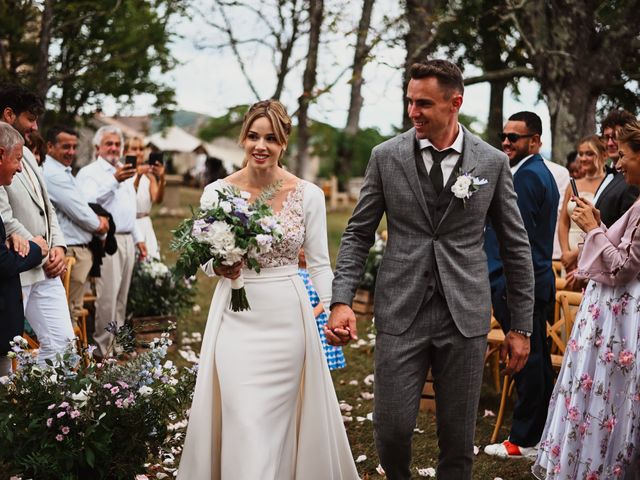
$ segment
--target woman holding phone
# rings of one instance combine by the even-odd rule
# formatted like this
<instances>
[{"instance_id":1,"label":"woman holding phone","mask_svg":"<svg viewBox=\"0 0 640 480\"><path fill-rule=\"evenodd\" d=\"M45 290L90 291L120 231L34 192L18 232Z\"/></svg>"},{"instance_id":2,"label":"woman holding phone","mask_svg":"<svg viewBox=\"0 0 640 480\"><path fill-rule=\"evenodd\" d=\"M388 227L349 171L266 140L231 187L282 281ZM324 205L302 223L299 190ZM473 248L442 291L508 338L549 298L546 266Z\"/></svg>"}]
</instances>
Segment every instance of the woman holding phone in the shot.
<instances>
[{"instance_id":1,"label":"woman holding phone","mask_svg":"<svg viewBox=\"0 0 640 480\"><path fill-rule=\"evenodd\" d=\"M575 185L581 198L591 201L605 176L604 168L606 157L606 150L596 135L583 138L579 143L577 150L577 160L580 164L584 174L582 178L575 180ZM576 266L578 254L578 245L582 240L582 231L576 223L572 221L571 215L577 203L571 199L575 196L570 184L564 195L563 205L558 221L558 238L562 252L561 261L567 273L567 288L576 287L573 275Z\"/></svg>"},{"instance_id":2,"label":"woman holding phone","mask_svg":"<svg viewBox=\"0 0 640 480\"><path fill-rule=\"evenodd\" d=\"M160 155L160 159L151 152L148 163L144 163L144 143L141 137L129 137L125 143L125 156L136 156L136 176L134 182L134 186L136 190L137 217L136 221L146 243L149 257L159 259L160 255L158 243L150 216L152 204L158 204L162 202L166 183L164 167Z\"/></svg>"},{"instance_id":3,"label":"woman holding phone","mask_svg":"<svg viewBox=\"0 0 640 480\"><path fill-rule=\"evenodd\" d=\"M600 220L600 214L589 201L573 197L576 205L570 218L586 233L575 276L589 280L575 321L549 407L549 412L533 472L539 479L636 479L640 469L638 462L640 430L640 371L638 361L640 353L640 204L637 200L626 213L608 229ZM633 122L622 128L618 135L620 154L619 166L628 185L640 185L640 122Z\"/></svg>"}]
</instances>

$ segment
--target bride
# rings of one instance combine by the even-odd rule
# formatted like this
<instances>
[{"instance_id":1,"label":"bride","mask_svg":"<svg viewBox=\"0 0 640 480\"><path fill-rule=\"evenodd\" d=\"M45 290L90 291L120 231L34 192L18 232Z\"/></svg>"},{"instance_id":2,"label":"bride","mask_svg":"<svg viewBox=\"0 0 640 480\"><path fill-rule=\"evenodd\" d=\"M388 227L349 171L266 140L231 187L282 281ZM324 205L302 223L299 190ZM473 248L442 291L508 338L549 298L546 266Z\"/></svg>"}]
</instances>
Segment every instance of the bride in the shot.
<instances>
[{"instance_id":1,"label":"bride","mask_svg":"<svg viewBox=\"0 0 640 480\"><path fill-rule=\"evenodd\" d=\"M297 272L298 252L304 247L311 279L327 309L331 294L332 273L328 253L324 195L318 187L291 174L281 168L280 160L286 149L292 122L280 102L269 100L255 103L245 115L240 137L245 153L245 166L237 172L207 186L205 190L233 185L257 198L267 188L277 190L270 203L285 233L282 239L270 252L259 259L262 268L260 274L242 268L242 264L213 268L210 263L204 266L206 273L221 276L212 300L202 346L199 370L178 477L183 480L254 480L258 479L279 480L349 480L358 478L328 368L324 359L312 309L304 285ZM242 273L251 310L234 313L230 308L230 281Z\"/></svg>"}]
</instances>

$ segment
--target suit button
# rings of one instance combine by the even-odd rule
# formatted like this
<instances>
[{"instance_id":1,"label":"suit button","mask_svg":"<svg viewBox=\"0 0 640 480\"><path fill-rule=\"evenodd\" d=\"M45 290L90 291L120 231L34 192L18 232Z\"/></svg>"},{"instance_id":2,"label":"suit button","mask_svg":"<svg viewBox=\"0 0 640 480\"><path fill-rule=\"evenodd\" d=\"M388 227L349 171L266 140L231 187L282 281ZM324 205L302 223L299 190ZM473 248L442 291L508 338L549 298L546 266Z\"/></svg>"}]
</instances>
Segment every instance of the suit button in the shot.
<instances>
[{"instance_id":1,"label":"suit button","mask_svg":"<svg viewBox=\"0 0 640 480\"><path fill-rule=\"evenodd\" d=\"M40 211L40 216L44 216L44 212Z\"/></svg>"}]
</instances>

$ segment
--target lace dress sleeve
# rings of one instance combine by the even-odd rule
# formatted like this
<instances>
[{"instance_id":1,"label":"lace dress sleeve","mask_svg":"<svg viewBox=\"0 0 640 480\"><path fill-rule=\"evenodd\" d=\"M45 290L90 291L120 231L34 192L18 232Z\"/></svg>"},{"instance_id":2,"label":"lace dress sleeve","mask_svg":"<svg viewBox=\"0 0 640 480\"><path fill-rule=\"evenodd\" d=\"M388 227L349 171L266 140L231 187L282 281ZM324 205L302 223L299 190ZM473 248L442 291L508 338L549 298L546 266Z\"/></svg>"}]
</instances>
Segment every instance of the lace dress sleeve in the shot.
<instances>
[{"instance_id":1,"label":"lace dress sleeve","mask_svg":"<svg viewBox=\"0 0 640 480\"><path fill-rule=\"evenodd\" d=\"M313 184L306 182L303 203L305 229L304 248L307 265L311 281L318 294L320 300L324 305L326 311L328 312L331 298L331 287L333 276L328 249L326 215L324 195L321 189Z\"/></svg>"},{"instance_id":2,"label":"lace dress sleeve","mask_svg":"<svg viewBox=\"0 0 640 480\"><path fill-rule=\"evenodd\" d=\"M639 275L640 271L640 205L636 202L622 218L607 231L602 228L597 228L589 232L586 236L581 255L578 264L577 276L584 278L588 278L611 286L624 285Z\"/></svg>"}]
</instances>

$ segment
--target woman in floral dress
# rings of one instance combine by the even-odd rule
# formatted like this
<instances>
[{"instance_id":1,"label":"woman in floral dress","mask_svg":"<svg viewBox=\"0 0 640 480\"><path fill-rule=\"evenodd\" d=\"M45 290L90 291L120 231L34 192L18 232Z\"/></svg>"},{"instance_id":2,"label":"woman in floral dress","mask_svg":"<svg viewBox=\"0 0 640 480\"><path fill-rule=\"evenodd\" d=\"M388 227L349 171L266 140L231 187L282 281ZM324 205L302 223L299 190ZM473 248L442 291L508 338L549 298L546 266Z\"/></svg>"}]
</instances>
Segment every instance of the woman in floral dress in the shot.
<instances>
[{"instance_id":1,"label":"woman in floral dress","mask_svg":"<svg viewBox=\"0 0 640 480\"><path fill-rule=\"evenodd\" d=\"M549 413L533 472L539 479L634 479L639 472L638 458L640 434L640 371L637 364L640 350L640 205L637 201L609 230L600 222L599 213L588 201L577 198L572 218L586 234L583 248L578 263L577 276L589 279L566 351L562 367L550 402ZM618 134L622 172L628 184L640 185L640 123L635 122L624 127Z\"/></svg>"}]
</instances>

